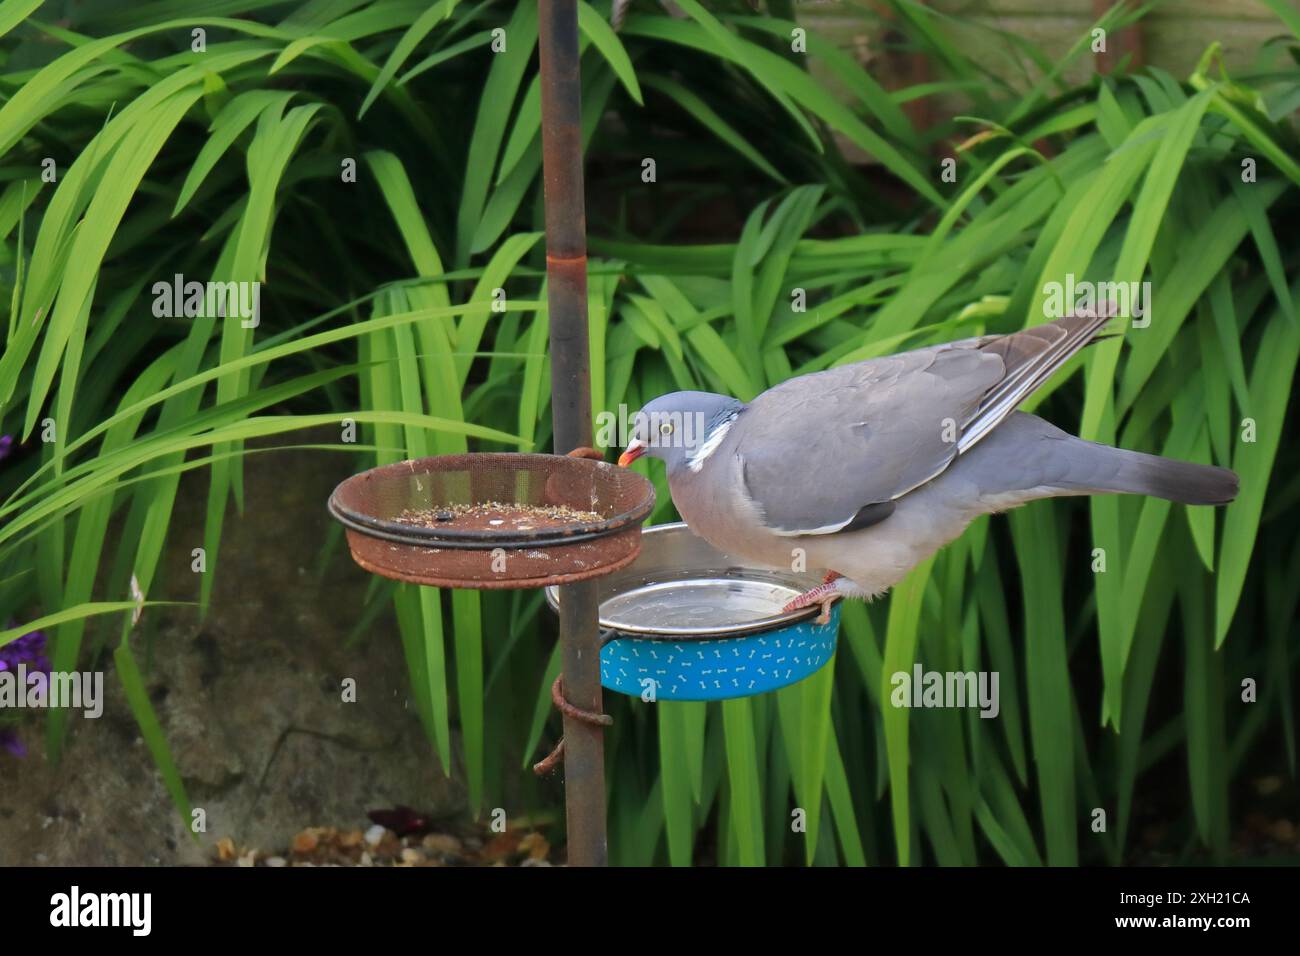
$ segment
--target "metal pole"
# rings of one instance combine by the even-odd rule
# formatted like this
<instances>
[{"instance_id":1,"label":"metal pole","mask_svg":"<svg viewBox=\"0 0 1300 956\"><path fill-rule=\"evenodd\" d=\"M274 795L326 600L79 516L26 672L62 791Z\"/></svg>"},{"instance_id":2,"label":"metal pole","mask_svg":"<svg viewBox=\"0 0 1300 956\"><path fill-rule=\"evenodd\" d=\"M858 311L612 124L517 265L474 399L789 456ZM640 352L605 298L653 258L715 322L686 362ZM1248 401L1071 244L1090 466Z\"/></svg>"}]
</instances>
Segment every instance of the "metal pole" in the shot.
<instances>
[{"instance_id":1,"label":"metal pole","mask_svg":"<svg viewBox=\"0 0 1300 956\"><path fill-rule=\"evenodd\" d=\"M1139 21L1121 29L1111 31L1105 51L1094 55L1097 73L1106 74L1112 73L1122 58L1127 55L1131 56L1127 69L1131 72L1139 68L1144 61L1143 21ZM1099 18L1111 8L1118 5L1117 0L1093 0L1092 11L1095 18Z\"/></svg>"},{"instance_id":2,"label":"metal pole","mask_svg":"<svg viewBox=\"0 0 1300 956\"><path fill-rule=\"evenodd\" d=\"M554 451L561 454L591 443L590 363L587 318L587 284L577 9L576 0L539 0L539 40L542 104L543 173L546 234ZM564 764L569 864L577 866L606 865L606 818L602 727L564 715ZM597 583L585 582L560 588L560 629L565 697L572 705L592 713L601 713Z\"/></svg>"}]
</instances>

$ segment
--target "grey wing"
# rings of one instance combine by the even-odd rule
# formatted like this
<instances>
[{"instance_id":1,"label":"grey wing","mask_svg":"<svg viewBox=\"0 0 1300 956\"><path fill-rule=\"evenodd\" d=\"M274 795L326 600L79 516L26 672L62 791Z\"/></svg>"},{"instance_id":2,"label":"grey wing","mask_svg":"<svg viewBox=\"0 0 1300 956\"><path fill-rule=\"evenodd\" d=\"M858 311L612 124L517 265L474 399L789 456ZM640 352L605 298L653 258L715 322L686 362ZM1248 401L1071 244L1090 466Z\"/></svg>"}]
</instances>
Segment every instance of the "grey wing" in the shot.
<instances>
[{"instance_id":1,"label":"grey wing","mask_svg":"<svg viewBox=\"0 0 1300 956\"><path fill-rule=\"evenodd\" d=\"M827 534L857 529L889 517L894 501L943 472L961 454L983 438L1096 334L1110 318L1104 314L1072 316L1009 335L983 337L922 349L791 379L756 398L738 420L733 448L739 460L745 489L764 517L764 525L779 535Z\"/></svg>"}]
</instances>

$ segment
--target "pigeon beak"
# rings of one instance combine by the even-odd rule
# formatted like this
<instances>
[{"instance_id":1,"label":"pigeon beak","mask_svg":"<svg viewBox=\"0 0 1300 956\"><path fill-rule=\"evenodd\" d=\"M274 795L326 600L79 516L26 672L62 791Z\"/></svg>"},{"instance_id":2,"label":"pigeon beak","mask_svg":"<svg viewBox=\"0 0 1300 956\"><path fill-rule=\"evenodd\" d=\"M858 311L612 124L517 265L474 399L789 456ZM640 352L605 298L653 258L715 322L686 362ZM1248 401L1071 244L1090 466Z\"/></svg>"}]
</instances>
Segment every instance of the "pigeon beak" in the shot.
<instances>
[{"instance_id":1,"label":"pigeon beak","mask_svg":"<svg viewBox=\"0 0 1300 956\"><path fill-rule=\"evenodd\" d=\"M637 439L633 439L629 444L627 448L620 456L617 463L621 467L627 467L638 458L645 454L648 447L645 443Z\"/></svg>"}]
</instances>

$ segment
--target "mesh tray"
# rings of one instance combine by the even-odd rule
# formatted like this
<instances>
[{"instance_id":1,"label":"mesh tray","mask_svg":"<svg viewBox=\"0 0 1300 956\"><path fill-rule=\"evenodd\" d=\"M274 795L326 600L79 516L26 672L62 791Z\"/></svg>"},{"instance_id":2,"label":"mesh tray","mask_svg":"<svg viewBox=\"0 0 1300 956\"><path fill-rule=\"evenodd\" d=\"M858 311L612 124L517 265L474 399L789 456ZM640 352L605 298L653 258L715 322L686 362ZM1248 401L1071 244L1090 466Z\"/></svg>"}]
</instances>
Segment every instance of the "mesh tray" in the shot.
<instances>
[{"instance_id":1,"label":"mesh tray","mask_svg":"<svg viewBox=\"0 0 1300 956\"><path fill-rule=\"evenodd\" d=\"M607 574L630 563L640 551L640 525L654 505L653 485L642 476L602 461L543 454L479 453L409 460L372 469L345 480L331 494L328 511L345 526L353 559L366 570L399 580L442 587L481 588L521 588L565 584Z\"/></svg>"}]
</instances>

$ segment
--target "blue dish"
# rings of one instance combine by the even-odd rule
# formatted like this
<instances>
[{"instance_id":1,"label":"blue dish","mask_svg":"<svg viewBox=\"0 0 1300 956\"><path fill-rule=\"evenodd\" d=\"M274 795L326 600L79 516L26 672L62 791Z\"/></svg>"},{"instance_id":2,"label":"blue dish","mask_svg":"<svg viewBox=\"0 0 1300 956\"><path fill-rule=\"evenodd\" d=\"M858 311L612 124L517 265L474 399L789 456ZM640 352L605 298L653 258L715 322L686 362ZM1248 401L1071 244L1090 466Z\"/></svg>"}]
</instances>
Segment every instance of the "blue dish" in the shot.
<instances>
[{"instance_id":1,"label":"blue dish","mask_svg":"<svg viewBox=\"0 0 1300 956\"><path fill-rule=\"evenodd\" d=\"M832 659L836 646L841 608L834 604L828 623L816 624L817 606L787 613L781 610L793 597L822 583L820 572L754 569L717 550L678 523L644 529L641 553L631 565L599 580L600 622L605 640L600 657L603 687L648 700L715 700L745 697L780 689L810 676ZM558 588L549 588L546 595L553 608L558 608Z\"/></svg>"},{"instance_id":2,"label":"blue dish","mask_svg":"<svg viewBox=\"0 0 1300 956\"><path fill-rule=\"evenodd\" d=\"M804 622L771 630L730 637L676 640L653 639L627 636L615 637L601 649L601 681L605 688L645 699L670 700L717 700L750 696L784 688L815 673L833 657L836 648L840 610L837 602L826 625Z\"/></svg>"}]
</instances>

